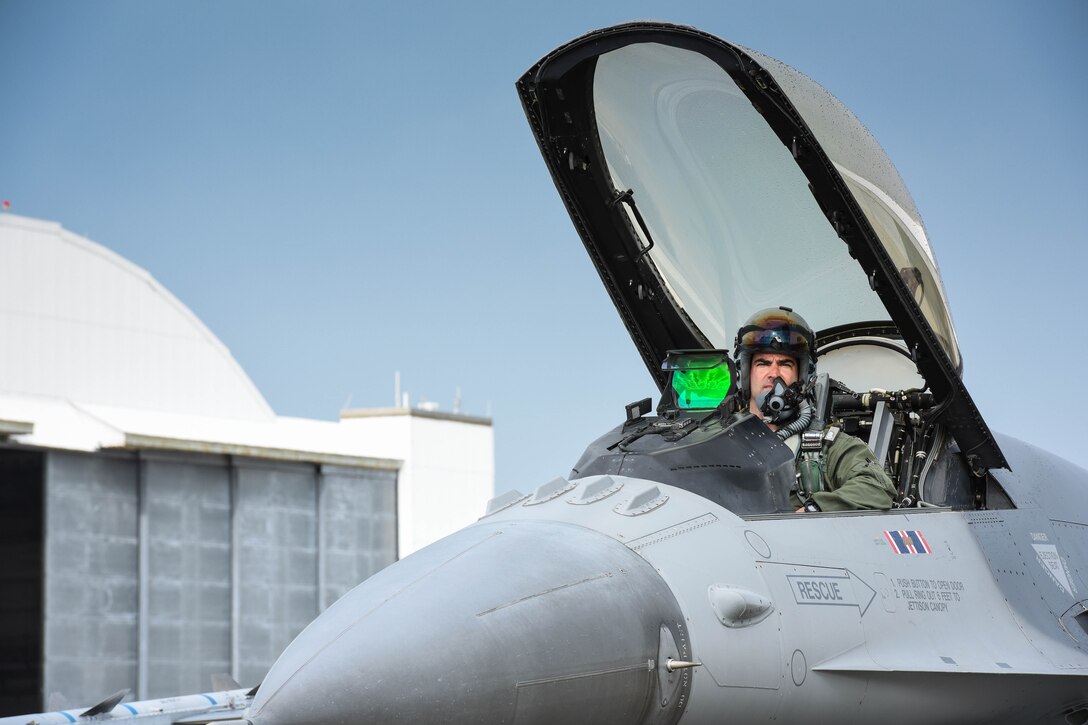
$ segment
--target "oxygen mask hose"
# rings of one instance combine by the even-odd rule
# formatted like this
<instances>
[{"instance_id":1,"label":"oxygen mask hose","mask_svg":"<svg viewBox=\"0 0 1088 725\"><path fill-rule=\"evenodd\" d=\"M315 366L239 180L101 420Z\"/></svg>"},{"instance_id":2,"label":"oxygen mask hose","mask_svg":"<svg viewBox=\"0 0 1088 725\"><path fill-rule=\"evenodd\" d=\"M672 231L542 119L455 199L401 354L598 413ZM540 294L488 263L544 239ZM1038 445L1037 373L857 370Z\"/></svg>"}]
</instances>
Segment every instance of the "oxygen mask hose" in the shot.
<instances>
[{"instance_id":1,"label":"oxygen mask hose","mask_svg":"<svg viewBox=\"0 0 1088 725\"><path fill-rule=\"evenodd\" d=\"M780 439L784 440L807 429L813 418L813 406L807 401L802 401L797 418L792 422L786 426L777 430L776 434Z\"/></svg>"}]
</instances>

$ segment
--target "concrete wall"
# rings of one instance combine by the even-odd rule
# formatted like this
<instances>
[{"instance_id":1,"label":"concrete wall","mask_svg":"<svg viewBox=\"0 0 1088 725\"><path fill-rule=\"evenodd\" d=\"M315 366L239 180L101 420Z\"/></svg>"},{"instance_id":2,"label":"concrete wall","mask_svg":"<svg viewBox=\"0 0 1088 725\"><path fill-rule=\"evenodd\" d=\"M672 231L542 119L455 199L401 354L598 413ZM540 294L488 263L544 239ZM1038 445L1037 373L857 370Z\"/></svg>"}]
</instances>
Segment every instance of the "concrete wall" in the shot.
<instances>
[{"instance_id":1,"label":"concrete wall","mask_svg":"<svg viewBox=\"0 0 1088 725\"><path fill-rule=\"evenodd\" d=\"M43 685L48 706L59 703L64 695L94 701L121 688L135 686L137 673L138 553L138 469L134 460L57 453L46 457L44 649Z\"/></svg>"},{"instance_id":2,"label":"concrete wall","mask_svg":"<svg viewBox=\"0 0 1088 725\"><path fill-rule=\"evenodd\" d=\"M360 478L375 475L363 469L325 466L318 519L324 546L319 552L323 557L323 564L319 570L324 573L318 605L323 610L360 582L392 562L397 554L397 494L394 474L388 472L382 485L368 485Z\"/></svg>"},{"instance_id":3,"label":"concrete wall","mask_svg":"<svg viewBox=\"0 0 1088 725\"><path fill-rule=\"evenodd\" d=\"M147 624L145 636L147 669L144 674L150 695L191 693L193 683L202 689L210 674L231 672L231 514L230 471L218 457L204 462L182 459L149 459L143 461L142 479L147 543Z\"/></svg>"},{"instance_id":4,"label":"concrete wall","mask_svg":"<svg viewBox=\"0 0 1088 725\"><path fill-rule=\"evenodd\" d=\"M341 412L341 425L352 431L373 450L372 454L401 459L403 463L399 474L397 491L399 555L403 557L474 522L483 515L487 503L494 495L494 431L489 419L463 415L404 408L346 410Z\"/></svg>"},{"instance_id":5,"label":"concrete wall","mask_svg":"<svg viewBox=\"0 0 1088 725\"><path fill-rule=\"evenodd\" d=\"M249 465L238 470L239 580L239 607L241 612L239 648L240 662L239 681L258 682L286 644L311 621L317 612L317 493L313 470L308 466L278 465Z\"/></svg>"},{"instance_id":6,"label":"concrete wall","mask_svg":"<svg viewBox=\"0 0 1088 725\"><path fill-rule=\"evenodd\" d=\"M207 691L213 673L230 672L244 685L256 684L288 643L325 607L346 591L396 558L396 472L191 454L86 454L48 451L45 468L44 574L45 578L43 690L50 708L86 705L127 686L141 699Z\"/></svg>"}]
</instances>

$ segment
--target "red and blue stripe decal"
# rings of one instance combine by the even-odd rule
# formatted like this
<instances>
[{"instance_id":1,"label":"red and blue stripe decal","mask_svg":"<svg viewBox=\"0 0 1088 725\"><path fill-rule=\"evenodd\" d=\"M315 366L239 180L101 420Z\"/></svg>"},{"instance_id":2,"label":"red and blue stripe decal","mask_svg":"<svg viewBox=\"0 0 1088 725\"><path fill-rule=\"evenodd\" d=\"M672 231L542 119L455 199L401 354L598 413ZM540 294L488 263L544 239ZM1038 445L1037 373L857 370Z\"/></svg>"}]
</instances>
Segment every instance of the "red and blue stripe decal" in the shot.
<instances>
[{"instance_id":1,"label":"red and blue stripe decal","mask_svg":"<svg viewBox=\"0 0 1088 725\"><path fill-rule=\"evenodd\" d=\"M933 552L920 531L912 530L906 530L904 531L884 531L885 536L894 551L899 554L929 554Z\"/></svg>"}]
</instances>

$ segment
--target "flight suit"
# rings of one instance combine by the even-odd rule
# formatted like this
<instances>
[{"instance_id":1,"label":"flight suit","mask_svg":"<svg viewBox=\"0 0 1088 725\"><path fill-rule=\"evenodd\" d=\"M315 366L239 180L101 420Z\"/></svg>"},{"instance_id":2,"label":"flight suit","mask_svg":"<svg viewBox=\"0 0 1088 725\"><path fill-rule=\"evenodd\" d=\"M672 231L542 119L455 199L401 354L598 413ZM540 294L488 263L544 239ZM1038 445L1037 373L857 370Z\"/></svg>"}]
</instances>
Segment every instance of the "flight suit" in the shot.
<instances>
[{"instance_id":1,"label":"flight suit","mask_svg":"<svg viewBox=\"0 0 1088 725\"><path fill-rule=\"evenodd\" d=\"M840 432L833 441L824 444L821 465L821 475L823 490L813 494L812 498L822 511L843 511L865 509L890 509L897 493L895 486L876 459L870 448L858 438ZM802 505L797 495L792 493L790 499L796 509Z\"/></svg>"}]
</instances>

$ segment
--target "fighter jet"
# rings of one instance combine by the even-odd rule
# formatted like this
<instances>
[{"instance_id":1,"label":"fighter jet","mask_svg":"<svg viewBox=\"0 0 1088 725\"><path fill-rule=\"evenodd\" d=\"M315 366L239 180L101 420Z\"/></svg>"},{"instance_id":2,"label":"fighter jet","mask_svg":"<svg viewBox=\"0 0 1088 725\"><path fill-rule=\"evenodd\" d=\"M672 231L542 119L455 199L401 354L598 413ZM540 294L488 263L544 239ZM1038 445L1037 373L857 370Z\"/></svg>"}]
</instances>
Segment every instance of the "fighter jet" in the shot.
<instances>
[{"instance_id":1,"label":"fighter jet","mask_svg":"<svg viewBox=\"0 0 1088 725\"><path fill-rule=\"evenodd\" d=\"M383 570L341 598L299 635L273 666L243 718L252 725L327 723L557 723L632 724L798 722L962 723L1088 723L1088 472L1020 442L992 434L961 381L963 364L931 244L909 192L876 141L844 106L813 80L771 58L688 27L638 22L592 32L546 55L516 82L529 123L571 219L661 393L654 415L648 399L629 405L617 428L593 442L568 476L495 498L480 521ZM797 481L794 452L737 397L745 384L730 353L735 333L750 312L780 304L801 310L816 331L817 372L808 391L814 420L861 436L899 488L897 506L888 511L796 512L788 498Z\"/></svg>"},{"instance_id":2,"label":"fighter jet","mask_svg":"<svg viewBox=\"0 0 1088 725\"><path fill-rule=\"evenodd\" d=\"M654 416L649 399L629 405L621 425L590 445L569 476L494 499L479 522L382 571L339 600L295 639L272 668L244 717L253 725L372 722L669 724L678 722L1085 723L1088 713L1088 472L1020 442L992 435L961 380L963 364L932 248L914 202L891 162L860 122L826 90L799 72L769 57L688 27L639 22L592 32L548 54L516 82L532 131L577 231L662 395ZM729 352L737 329L752 311L779 304L801 310L817 331L816 417L866 439L900 490L896 507L887 511L795 513L788 496L797 479L794 453L737 399L737 370Z\"/></svg>"},{"instance_id":3,"label":"fighter jet","mask_svg":"<svg viewBox=\"0 0 1088 725\"><path fill-rule=\"evenodd\" d=\"M516 83L533 133L578 233L663 397L654 416L647 400L629 405L623 423L591 445L568 477L495 499L479 522L376 574L333 605L290 645L268 674L245 718L253 725L378 722L517 723L678 723L838 721L896 723L1087 722L1088 706L1088 472L1017 441L992 435L961 380L963 364L932 248L914 201L883 150L850 111L810 78L771 58L688 27L638 22L593 32L546 55ZM728 353L736 331L750 311L782 303L803 311L817 331L818 368L824 380L819 415L867 439L900 489L898 507L888 511L795 513L787 498L796 481L794 453L735 397L737 373ZM718 387L693 402L688 390L698 374L714 369Z\"/></svg>"}]
</instances>

